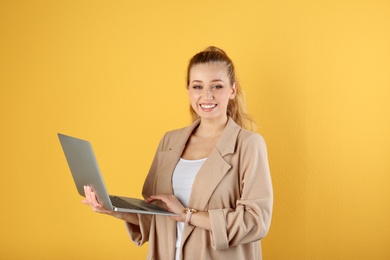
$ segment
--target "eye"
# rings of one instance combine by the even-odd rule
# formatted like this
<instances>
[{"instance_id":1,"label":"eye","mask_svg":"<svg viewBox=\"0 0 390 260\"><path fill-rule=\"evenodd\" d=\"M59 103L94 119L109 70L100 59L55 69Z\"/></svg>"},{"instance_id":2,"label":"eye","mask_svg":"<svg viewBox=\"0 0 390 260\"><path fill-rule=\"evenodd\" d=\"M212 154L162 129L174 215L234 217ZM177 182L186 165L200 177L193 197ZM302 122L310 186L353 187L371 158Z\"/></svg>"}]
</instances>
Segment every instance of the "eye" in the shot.
<instances>
[{"instance_id":1,"label":"eye","mask_svg":"<svg viewBox=\"0 0 390 260\"><path fill-rule=\"evenodd\" d=\"M195 85L191 88L196 89L202 89L202 86L198 85Z\"/></svg>"},{"instance_id":2,"label":"eye","mask_svg":"<svg viewBox=\"0 0 390 260\"><path fill-rule=\"evenodd\" d=\"M216 85L212 88L216 89L220 89L224 87L220 85Z\"/></svg>"}]
</instances>

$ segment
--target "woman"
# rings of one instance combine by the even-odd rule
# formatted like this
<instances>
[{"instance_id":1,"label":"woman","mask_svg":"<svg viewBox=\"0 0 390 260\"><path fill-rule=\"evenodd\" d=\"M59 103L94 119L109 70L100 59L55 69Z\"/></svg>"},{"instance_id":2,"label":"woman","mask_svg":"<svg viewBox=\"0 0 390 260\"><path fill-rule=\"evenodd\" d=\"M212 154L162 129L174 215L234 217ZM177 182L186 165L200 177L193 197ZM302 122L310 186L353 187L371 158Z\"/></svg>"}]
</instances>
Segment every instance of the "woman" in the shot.
<instances>
[{"instance_id":1,"label":"woman","mask_svg":"<svg viewBox=\"0 0 390 260\"><path fill-rule=\"evenodd\" d=\"M85 188L86 198L83 202L90 205L95 211L108 214L125 221L131 238L138 245L149 242L148 259L195 259L261 259L261 245L259 241L268 233L271 220L273 200L272 186L265 142L259 134L249 131L253 123L245 112L242 93L236 80L233 63L223 50L214 47L210 47L197 54L190 61L187 72L187 86L194 122L188 127L168 132L161 140L143 187L143 195L148 203L156 202L179 216L173 217L112 212L105 209L97 202L95 194L89 186Z\"/></svg>"}]
</instances>

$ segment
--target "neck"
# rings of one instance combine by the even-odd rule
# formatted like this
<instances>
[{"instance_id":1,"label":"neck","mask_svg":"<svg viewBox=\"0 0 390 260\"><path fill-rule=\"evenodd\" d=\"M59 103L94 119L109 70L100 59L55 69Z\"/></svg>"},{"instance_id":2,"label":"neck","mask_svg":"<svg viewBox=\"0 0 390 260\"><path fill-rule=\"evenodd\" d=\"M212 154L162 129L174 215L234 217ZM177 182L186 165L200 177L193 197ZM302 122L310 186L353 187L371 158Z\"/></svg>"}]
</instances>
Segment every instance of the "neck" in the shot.
<instances>
[{"instance_id":1,"label":"neck","mask_svg":"<svg viewBox=\"0 0 390 260\"><path fill-rule=\"evenodd\" d=\"M195 133L197 136L204 137L213 137L220 136L224 129L227 123L228 119L227 115L226 117L211 120L209 119L201 119L201 121Z\"/></svg>"}]
</instances>

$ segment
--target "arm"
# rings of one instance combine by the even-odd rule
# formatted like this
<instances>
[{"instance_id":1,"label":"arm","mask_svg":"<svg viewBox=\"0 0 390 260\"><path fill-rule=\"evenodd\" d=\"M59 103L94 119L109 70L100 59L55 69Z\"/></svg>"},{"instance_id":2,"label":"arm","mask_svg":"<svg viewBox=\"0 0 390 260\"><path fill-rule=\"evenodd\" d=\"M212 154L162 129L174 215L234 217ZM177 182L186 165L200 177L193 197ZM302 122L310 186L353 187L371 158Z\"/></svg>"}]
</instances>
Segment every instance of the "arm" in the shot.
<instances>
[{"instance_id":1,"label":"arm","mask_svg":"<svg viewBox=\"0 0 390 260\"><path fill-rule=\"evenodd\" d=\"M265 140L259 135L253 134L241 139L236 155L238 156L235 167L239 175L240 188L239 197L236 198L236 202L234 208L217 208L209 210L212 229L211 235L214 249L225 249L229 247L256 241L264 237L267 233L269 229L271 221L273 200L273 194L266 147Z\"/></svg>"},{"instance_id":2,"label":"arm","mask_svg":"<svg viewBox=\"0 0 390 260\"><path fill-rule=\"evenodd\" d=\"M90 186L84 186L85 198L82 202L83 204L90 205L93 210L94 211L99 213L106 214L125 221L131 223L135 225L139 225L139 222L137 214L131 213L118 212L114 211L108 210L101 205L97 200L95 192L94 192Z\"/></svg>"},{"instance_id":3,"label":"arm","mask_svg":"<svg viewBox=\"0 0 390 260\"><path fill-rule=\"evenodd\" d=\"M173 216L170 218L172 218L176 221L180 222L184 222L186 221L187 213L184 206L179 201L176 196L172 195L154 195L147 199L146 202L150 203L157 200L164 202L168 210L174 213L178 214L178 216ZM196 214L192 214L191 220L190 221L190 225L191 225L202 228L207 230L211 230L211 224L209 214L208 212L199 212L199 210Z\"/></svg>"}]
</instances>

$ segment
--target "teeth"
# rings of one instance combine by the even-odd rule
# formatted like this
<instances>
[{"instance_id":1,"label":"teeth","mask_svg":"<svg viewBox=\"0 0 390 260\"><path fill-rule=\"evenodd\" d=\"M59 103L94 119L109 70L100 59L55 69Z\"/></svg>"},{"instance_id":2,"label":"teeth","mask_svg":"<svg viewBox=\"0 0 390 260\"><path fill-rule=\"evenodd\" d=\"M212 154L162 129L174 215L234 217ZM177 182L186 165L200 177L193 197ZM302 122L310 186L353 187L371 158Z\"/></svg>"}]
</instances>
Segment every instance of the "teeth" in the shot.
<instances>
[{"instance_id":1,"label":"teeth","mask_svg":"<svg viewBox=\"0 0 390 260\"><path fill-rule=\"evenodd\" d=\"M204 108L209 109L210 108L214 108L216 105L215 104L211 105L207 105L201 104L201 107Z\"/></svg>"}]
</instances>

